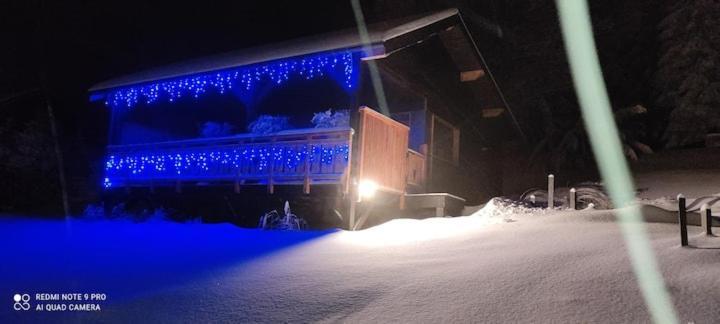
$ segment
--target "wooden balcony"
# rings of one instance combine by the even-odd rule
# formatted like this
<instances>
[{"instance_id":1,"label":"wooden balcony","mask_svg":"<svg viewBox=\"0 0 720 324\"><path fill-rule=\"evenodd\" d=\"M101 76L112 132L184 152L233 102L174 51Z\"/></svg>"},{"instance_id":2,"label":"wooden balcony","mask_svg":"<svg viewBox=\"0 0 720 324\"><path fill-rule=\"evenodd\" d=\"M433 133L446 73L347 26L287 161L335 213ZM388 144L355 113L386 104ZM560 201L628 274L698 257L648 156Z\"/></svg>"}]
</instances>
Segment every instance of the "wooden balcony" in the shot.
<instances>
[{"instance_id":1,"label":"wooden balcony","mask_svg":"<svg viewBox=\"0 0 720 324\"><path fill-rule=\"evenodd\" d=\"M204 184L233 183L237 186L252 184L266 184L271 192L274 185L291 184L302 184L308 192L311 184L343 184L347 182L347 174L351 157L353 129L345 128L289 130L265 136L250 134L244 134L228 137L199 139L132 145L108 146L105 187L152 186L191 184L199 185Z\"/></svg>"}]
</instances>

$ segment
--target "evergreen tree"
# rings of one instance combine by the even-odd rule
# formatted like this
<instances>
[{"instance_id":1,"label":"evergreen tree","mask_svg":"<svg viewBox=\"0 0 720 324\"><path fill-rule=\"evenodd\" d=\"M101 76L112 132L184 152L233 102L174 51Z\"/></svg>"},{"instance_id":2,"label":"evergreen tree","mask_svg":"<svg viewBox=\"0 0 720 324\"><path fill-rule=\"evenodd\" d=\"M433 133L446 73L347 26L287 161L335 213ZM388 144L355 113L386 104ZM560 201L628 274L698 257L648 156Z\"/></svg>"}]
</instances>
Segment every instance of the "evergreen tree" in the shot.
<instances>
[{"instance_id":1,"label":"evergreen tree","mask_svg":"<svg viewBox=\"0 0 720 324\"><path fill-rule=\"evenodd\" d=\"M720 23L720 2L713 0L667 0L665 7L665 16L659 23L660 53L657 72L655 78L655 85L658 92L656 99L657 106L670 114L664 137L667 148L694 144L702 142L706 133L720 130Z\"/></svg>"}]
</instances>

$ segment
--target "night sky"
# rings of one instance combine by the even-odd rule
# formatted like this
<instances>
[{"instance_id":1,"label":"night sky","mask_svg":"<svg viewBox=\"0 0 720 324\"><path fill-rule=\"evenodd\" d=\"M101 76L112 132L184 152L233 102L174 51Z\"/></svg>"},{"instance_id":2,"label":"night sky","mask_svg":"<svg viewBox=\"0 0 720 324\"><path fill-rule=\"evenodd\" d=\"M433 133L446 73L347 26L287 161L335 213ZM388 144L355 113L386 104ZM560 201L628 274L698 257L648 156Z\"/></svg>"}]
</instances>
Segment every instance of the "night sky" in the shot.
<instances>
[{"instance_id":1,"label":"night sky","mask_svg":"<svg viewBox=\"0 0 720 324\"><path fill-rule=\"evenodd\" d=\"M46 111L41 101L46 97L56 110L61 145L67 160L66 168L70 178L92 191L98 185L107 134L108 112L88 103L87 89L95 83L117 76L165 64L227 51L356 26L349 1L228 1L216 2L104 1L70 0L64 1L12 0L4 2L0 11L0 33L3 44L0 54L0 107L3 118L25 115L46 120ZM369 0L362 3L368 22L410 15L451 7L460 7L511 106L530 136L540 136L548 127L540 120L549 118L563 128L578 122L578 109L565 57L553 2L545 0L521 1L485 1L417 0L407 1ZM651 1L640 1L627 4L621 1L594 2L591 6L601 60L613 104L626 105L646 101L649 97L649 67L654 65L654 39L657 16ZM545 117L538 118L537 112L543 112Z\"/></svg>"},{"instance_id":2,"label":"night sky","mask_svg":"<svg viewBox=\"0 0 720 324\"><path fill-rule=\"evenodd\" d=\"M351 26L352 16L348 2L330 1L297 2L289 1L226 2L221 4L206 4L173 2L119 1L11 1L10 7L3 10L3 39L8 40L2 52L1 65L0 93L2 97L42 87L62 115L80 119L95 119L87 116L86 91L92 84L116 76L190 58Z\"/></svg>"}]
</instances>

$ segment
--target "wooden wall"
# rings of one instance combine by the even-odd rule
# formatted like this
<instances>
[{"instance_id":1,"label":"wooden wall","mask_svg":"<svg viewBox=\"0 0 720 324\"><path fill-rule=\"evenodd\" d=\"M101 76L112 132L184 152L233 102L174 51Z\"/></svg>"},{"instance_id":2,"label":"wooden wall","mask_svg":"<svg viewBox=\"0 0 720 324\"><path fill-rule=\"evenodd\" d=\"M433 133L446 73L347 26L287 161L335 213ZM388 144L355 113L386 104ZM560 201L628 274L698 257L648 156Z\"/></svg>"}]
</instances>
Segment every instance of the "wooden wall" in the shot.
<instances>
[{"instance_id":1,"label":"wooden wall","mask_svg":"<svg viewBox=\"0 0 720 324\"><path fill-rule=\"evenodd\" d=\"M361 107L359 111L358 127L357 168L357 176L360 181L367 179L376 182L382 190L399 193L404 193L406 184L408 140L409 131L408 127L368 107Z\"/></svg>"}]
</instances>

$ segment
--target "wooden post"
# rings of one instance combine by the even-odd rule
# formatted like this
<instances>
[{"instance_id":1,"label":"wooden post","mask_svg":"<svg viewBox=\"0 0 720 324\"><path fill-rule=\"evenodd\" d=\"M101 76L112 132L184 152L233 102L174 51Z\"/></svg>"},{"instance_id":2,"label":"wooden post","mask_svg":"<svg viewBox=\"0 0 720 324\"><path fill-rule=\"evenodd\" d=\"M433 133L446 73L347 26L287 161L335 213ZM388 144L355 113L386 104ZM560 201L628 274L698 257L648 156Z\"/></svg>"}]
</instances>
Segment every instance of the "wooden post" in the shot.
<instances>
[{"instance_id":1,"label":"wooden post","mask_svg":"<svg viewBox=\"0 0 720 324\"><path fill-rule=\"evenodd\" d=\"M421 144L420 148L420 152L423 156L423 160L422 179L422 185L421 187L424 192L427 192L428 180L427 182L428 176L428 163L429 159L428 152L428 144Z\"/></svg>"},{"instance_id":2,"label":"wooden post","mask_svg":"<svg viewBox=\"0 0 720 324\"><path fill-rule=\"evenodd\" d=\"M681 193L678 197L678 221L680 229L681 239L681 246L688 246L687 225L686 202L685 198Z\"/></svg>"},{"instance_id":3,"label":"wooden post","mask_svg":"<svg viewBox=\"0 0 720 324\"><path fill-rule=\"evenodd\" d=\"M554 208L554 175L549 173L548 178L548 199L547 204L548 208Z\"/></svg>"},{"instance_id":4,"label":"wooden post","mask_svg":"<svg viewBox=\"0 0 720 324\"><path fill-rule=\"evenodd\" d=\"M308 177L306 177L304 178L303 187L303 193L306 194L306 195L310 193L310 182Z\"/></svg>"},{"instance_id":5,"label":"wooden post","mask_svg":"<svg viewBox=\"0 0 720 324\"><path fill-rule=\"evenodd\" d=\"M239 194L240 192L240 176L241 172L239 166L235 172L234 187L234 192L235 194Z\"/></svg>"},{"instance_id":6,"label":"wooden post","mask_svg":"<svg viewBox=\"0 0 720 324\"><path fill-rule=\"evenodd\" d=\"M355 224L355 220L357 205L357 198L355 197L357 190L353 189L351 189L351 193L349 196L349 203L350 203L348 215L348 230L353 231L354 231Z\"/></svg>"},{"instance_id":7,"label":"wooden post","mask_svg":"<svg viewBox=\"0 0 720 324\"><path fill-rule=\"evenodd\" d=\"M706 231L706 235L711 236L713 235L712 228L712 212L710 208L707 208L705 211L706 225L707 223Z\"/></svg>"},{"instance_id":8,"label":"wooden post","mask_svg":"<svg viewBox=\"0 0 720 324\"><path fill-rule=\"evenodd\" d=\"M272 155L269 165L269 169L268 171L269 173L267 185L267 190L268 194L274 194L274 175L275 163L275 159L274 155L270 154ZM273 145L270 147L274 148L274 141L273 139Z\"/></svg>"},{"instance_id":9,"label":"wooden post","mask_svg":"<svg viewBox=\"0 0 720 324\"><path fill-rule=\"evenodd\" d=\"M268 194L274 194L274 183L272 177L270 177L268 181L268 183L267 190Z\"/></svg>"},{"instance_id":10,"label":"wooden post","mask_svg":"<svg viewBox=\"0 0 720 324\"><path fill-rule=\"evenodd\" d=\"M347 195L350 191L351 181L353 162L353 137L355 133L351 132L350 139L348 143L348 161L343 174L343 193Z\"/></svg>"},{"instance_id":11,"label":"wooden post","mask_svg":"<svg viewBox=\"0 0 720 324\"><path fill-rule=\"evenodd\" d=\"M452 149L453 158L453 162L456 166L459 165L459 161L460 139L460 130L454 127L454 126L450 126L452 127L453 138Z\"/></svg>"},{"instance_id":12,"label":"wooden post","mask_svg":"<svg viewBox=\"0 0 720 324\"><path fill-rule=\"evenodd\" d=\"M708 225L708 220L706 216L707 215L707 211L710 209L708 204L706 203L704 204L703 204L698 212L699 212L701 227L707 231Z\"/></svg>"},{"instance_id":13,"label":"wooden post","mask_svg":"<svg viewBox=\"0 0 720 324\"><path fill-rule=\"evenodd\" d=\"M571 188L569 192L569 199L570 209L575 210L576 208L576 190L575 188Z\"/></svg>"},{"instance_id":14,"label":"wooden post","mask_svg":"<svg viewBox=\"0 0 720 324\"><path fill-rule=\"evenodd\" d=\"M303 191L306 195L310 193L310 166L309 161L310 159L309 154L307 151L309 149L311 141L312 138L309 135L306 139L307 147L306 145L306 150L304 165Z\"/></svg>"}]
</instances>

